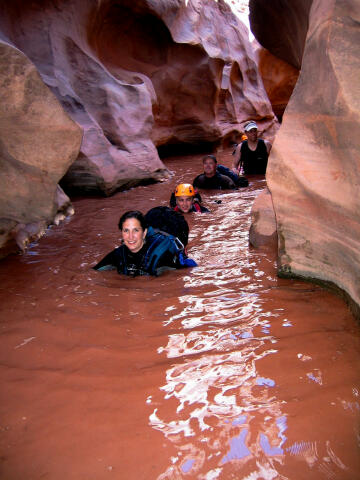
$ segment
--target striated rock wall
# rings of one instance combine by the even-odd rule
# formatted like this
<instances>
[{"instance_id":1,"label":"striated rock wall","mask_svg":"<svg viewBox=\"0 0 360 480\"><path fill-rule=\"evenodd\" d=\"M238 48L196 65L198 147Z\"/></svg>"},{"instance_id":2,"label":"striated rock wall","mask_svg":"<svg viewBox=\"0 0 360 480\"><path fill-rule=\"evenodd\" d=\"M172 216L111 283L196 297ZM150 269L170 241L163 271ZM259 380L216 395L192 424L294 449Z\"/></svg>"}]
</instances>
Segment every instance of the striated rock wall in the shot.
<instances>
[{"instance_id":1,"label":"striated rock wall","mask_svg":"<svg viewBox=\"0 0 360 480\"><path fill-rule=\"evenodd\" d=\"M302 59L309 21L309 13L313 0L275 0L270 2L267 0L249 0L249 7L250 13L249 15L251 30L259 43L268 50L275 56L281 59L299 70L302 64Z\"/></svg>"},{"instance_id":2,"label":"striated rock wall","mask_svg":"<svg viewBox=\"0 0 360 480\"><path fill-rule=\"evenodd\" d=\"M314 0L310 11L309 30L307 35L300 76L284 115L282 124L272 149L267 175L267 180L271 193L276 216L278 236L279 274L289 276L294 275L331 283L343 290L356 308L360 306L360 188L360 86L359 82L360 68L359 46L360 42L360 4L355 0L345 2L338 0Z\"/></svg>"},{"instance_id":3,"label":"striated rock wall","mask_svg":"<svg viewBox=\"0 0 360 480\"><path fill-rule=\"evenodd\" d=\"M256 52L257 54L259 71L262 77L265 89L272 106L272 108L277 118L281 121L286 107L288 103L299 76L299 70L286 62L278 58L265 49L260 47Z\"/></svg>"},{"instance_id":4,"label":"striated rock wall","mask_svg":"<svg viewBox=\"0 0 360 480\"><path fill-rule=\"evenodd\" d=\"M24 248L28 242L41 236L48 225L62 216L71 213L69 198L63 193L57 184L78 154L82 137L81 129L65 113L53 94L44 84L34 66L22 52L0 39L0 92L1 96L0 109L0 258L11 252Z\"/></svg>"},{"instance_id":5,"label":"striated rock wall","mask_svg":"<svg viewBox=\"0 0 360 480\"><path fill-rule=\"evenodd\" d=\"M257 120L264 137L273 140L278 124L264 90L246 28L223 0L98 0L35 0L31 2L13 1L0 3L0 37L12 55L5 54L1 76L6 100L0 113L2 124L6 126L0 154L6 182L10 181L3 190L2 225L3 245L17 242L22 245L36 236L35 231L42 232L58 210L70 204L59 192L58 181L67 192L111 193L144 182L165 180L169 174L159 157L157 148L172 146L174 154L182 144L210 149L235 136L246 120L253 118ZM18 86L18 55L36 80L29 81L27 73L22 77L23 86ZM22 90L26 91L21 108L17 108L14 98ZM18 201L11 200L11 188L18 193ZM12 131L8 139L7 127Z\"/></svg>"},{"instance_id":6,"label":"striated rock wall","mask_svg":"<svg viewBox=\"0 0 360 480\"><path fill-rule=\"evenodd\" d=\"M261 81L245 27L222 0L165 0L156 2L148 0L104 0L93 3L89 0L37 1L26 3L16 0L2 4L0 28L9 40L33 61L45 82L53 91L71 117L81 126L84 132L80 155L70 168L62 183L68 189L110 194L119 189L131 186L143 181L166 179L167 172L159 158L156 147L181 144L216 145L250 118L258 120L266 137L272 139L277 129L277 123Z\"/></svg>"},{"instance_id":7,"label":"striated rock wall","mask_svg":"<svg viewBox=\"0 0 360 480\"><path fill-rule=\"evenodd\" d=\"M89 47L88 37L91 15L95 7L93 2L81 0L69 1L38 1L25 4L18 0L2 5L1 20L1 29L4 35L33 61L44 81L52 90L67 112L83 130L83 138L80 155L72 165L62 183L68 190L75 190L110 194L122 187L135 185L144 180L158 180L166 177L166 170L159 158L155 147L150 138L153 120L151 99L146 84L138 78L133 79L128 75L120 79L115 77L100 63Z\"/></svg>"}]
</instances>

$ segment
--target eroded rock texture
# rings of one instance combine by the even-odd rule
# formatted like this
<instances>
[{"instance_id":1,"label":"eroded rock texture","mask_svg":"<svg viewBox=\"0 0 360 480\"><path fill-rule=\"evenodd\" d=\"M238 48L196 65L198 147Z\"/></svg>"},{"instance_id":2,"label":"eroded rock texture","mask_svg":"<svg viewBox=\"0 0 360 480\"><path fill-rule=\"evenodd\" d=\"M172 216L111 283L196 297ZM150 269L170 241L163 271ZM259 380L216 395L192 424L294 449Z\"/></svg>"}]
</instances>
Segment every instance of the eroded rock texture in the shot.
<instances>
[{"instance_id":1,"label":"eroded rock texture","mask_svg":"<svg viewBox=\"0 0 360 480\"><path fill-rule=\"evenodd\" d=\"M277 57L288 63L297 69L301 67L306 36L308 31L309 13L313 0L275 0L270 2L267 0L249 0L251 30L259 43Z\"/></svg>"},{"instance_id":2,"label":"eroded rock texture","mask_svg":"<svg viewBox=\"0 0 360 480\"><path fill-rule=\"evenodd\" d=\"M0 258L11 252L24 248L29 241L41 236L47 226L62 215L69 213L70 204L69 199L61 190L57 184L79 153L82 135L81 130L65 113L53 94L44 84L34 66L22 52L5 42L0 40L0 93L1 97L0 108Z\"/></svg>"},{"instance_id":3,"label":"eroded rock texture","mask_svg":"<svg viewBox=\"0 0 360 480\"><path fill-rule=\"evenodd\" d=\"M22 2L15 0L2 5L2 29L7 37L34 62L46 84L50 86L68 113L83 128L84 134L80 156L71 167L63 182L67 188L101 192L108 194L146 180L159 180L167 175L155 147L184 144L199 145L216 145L250 118L258 119L265 137L272 138L276 132L277 124L263 87L245 28L223 1L203 0L168 0L158 1L142 0L102 1L78 0Z\"/></svg>"},{"instance_id":4,"label":"eroded rock texture","mask_svg":"<svg viewBox=\"0 0 360 480\"><path fill-rule=\"evenodd\" d=\"M257 247L263 247L265 246L273 249L277 247L277 228L272 199L270 192L266 187L257 198L256 198L251 211L251 225L249 233L249 241L252 246Z\"/></svg>"},{"instance_id":5,"label":"eroded rock texture","mask_svg":"<svg viewBox=\"0 0 360 480\"><path fill-rule=\"evenodd\" d=\"M299 70L288 63L271 54L269 51L263 48L259 48L256 52L257 53L259 70L263 80L264 86L272 106L272 109L277 117L281 122L283 114L288 103L299 76Z\"/></svg>"},{"instance_id":6,"label":"eroded rock texture","mask_svg":"<svg viewBox=\"0 0 360 480\"><path fill-rule=\"evenodd\" d=\"M359 54L360 36L360 3L356 0L314 0L310 12L309 30L307 36L300 76L283 118L283 123L274 143L267 173L267 180L271 192L276 215L279 240L279 272L284 275L294 275L332 282L346 292L356 305L360 306L360 188L360 161L359 157L360 145L360 58ZM276 10L276 5L284 2L271 2Z\"/></svg>"}]
</instances>

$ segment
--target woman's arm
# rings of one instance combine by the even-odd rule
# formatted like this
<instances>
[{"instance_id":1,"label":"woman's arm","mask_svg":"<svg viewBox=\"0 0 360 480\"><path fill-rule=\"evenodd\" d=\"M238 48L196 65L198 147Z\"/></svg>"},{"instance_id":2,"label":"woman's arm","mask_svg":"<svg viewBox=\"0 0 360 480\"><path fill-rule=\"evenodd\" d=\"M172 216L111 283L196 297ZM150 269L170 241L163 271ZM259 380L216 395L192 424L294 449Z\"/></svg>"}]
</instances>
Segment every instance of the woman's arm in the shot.
<instances>
[{"instance_id":1,"label":"woman's arm","mask_svg":"<svg viewBox=\"0 0 360 480\"><path fill-rule=\"evenodd\" d=\"M107 254L104 258L93 267L93 269L98 270L108 270L115 269L117 265L116 262L116 249L111 252Z\"/></svg>"}]
</instances>

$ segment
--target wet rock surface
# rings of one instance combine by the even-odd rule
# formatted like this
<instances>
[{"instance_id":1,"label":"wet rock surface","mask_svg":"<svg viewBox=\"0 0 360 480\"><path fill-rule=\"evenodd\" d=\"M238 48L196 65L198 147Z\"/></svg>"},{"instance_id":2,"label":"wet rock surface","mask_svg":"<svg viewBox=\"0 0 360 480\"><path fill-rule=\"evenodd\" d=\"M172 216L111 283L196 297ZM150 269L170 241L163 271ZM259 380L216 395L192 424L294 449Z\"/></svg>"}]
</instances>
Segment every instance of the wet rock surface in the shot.
<instances>
[{"instance_id":1,"label":"wet rock surface","mask_svg":"<svg viewBox=\"0 0 360 480\"><path fill-rule=\"evenodd\" d=\"M314 0L310 13L310 20L300 76L283 118L283 123L274 143L267 173L267 179L275 210L279 240L279 272L285 275L297 275L333 283L342 289L354 303L355 310L360 304L359 263L360 237L359 156L360 144L359 101L358 80L360 73L359 55L355 45L359 45L360 33L357 23L360 17L359 3L354 1L347 4L337 1Z\"/></svg>"},{"instance_id":2,"label":"wet rock surface","mask_svg":"<svg viewBox=\"0 0 360 480\"><path fill-rule=\"evenodd\" d=\"M283 115L299 76L299 70L288 63L275 56L265 49L259 47L256 51L259 69L263 80L264 86L272 106L274 112L281 122Z\"/></svg>"},{"instance_id":3,"label":"wet rock surface","mask_svg":"<svg viewBox=\"0 0 360 480\"><path fill-rule=\"evenodd\" d=\"M234 135L250 117L258 119L266 136L273 138L277 129L277 123L264 90L245 28L225 3L206 0L201 2L156 2L144 1L122 2L113 1L92 3L81 0L57 2L56 7L50 2L34 3L24 5L17 1L3 7L2 29L5 35L34 62L40 73L71 117L82 127L84 135L80 156L67 173L62 185L67 189L111 194L118 189L124 188L146 181L156 181L167 177L167 172L159 158L156 147L182 144L216 146L225 137Z\"/></svg>"},{"instance_id":4,"label":"wet rock surface","mask_svg":"<svg viewBox=\"0 0 360 480\"><path fill-rule=\"evenodd\" d=\"M65 196L60 200L57 193L59 190L58 183L78 154L80 148L82 133L77 124L66 115L56 98L42 80L35 67L24 54L5 41L0 41L0 92L1 96L0 115L0 257L23 248L29 241L42 235L47 226L53 221L58 212L66 212L70 200Z\"/></svg>"}]
</instances>

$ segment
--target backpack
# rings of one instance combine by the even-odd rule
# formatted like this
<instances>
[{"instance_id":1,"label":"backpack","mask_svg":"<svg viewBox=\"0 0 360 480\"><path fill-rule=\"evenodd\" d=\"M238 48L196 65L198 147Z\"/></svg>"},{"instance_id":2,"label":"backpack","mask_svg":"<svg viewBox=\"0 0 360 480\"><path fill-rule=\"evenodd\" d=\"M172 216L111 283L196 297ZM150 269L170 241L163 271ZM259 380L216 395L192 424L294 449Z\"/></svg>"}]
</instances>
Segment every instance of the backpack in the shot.
<instances>
[{"instance_id":1,"label":"backpack","mask_svg":"<svg viewBox=\"0 0 360 480\"><path fill-rule=\"evenodd\" d=\"M161 231L178 238L184 247L188 244L189 228L187 221L183 215L166 206L159 206L151 209L146 213L145 218L147 225L153 227L153 229Z\"/></svg>"},{"instance_id":2,"label":"backpack","mask_svg":"<svg viewBox=\"0 0 360 480\"><path fill-rule=\"evenodd\" d=\"M248 186L248 180L243 176L239 176L235 174L232 170L227 167L223 165L217 165L217 170L220 174L225 175L231 178L237 187L244 187Z\"/></svg>"}]
</instances>

